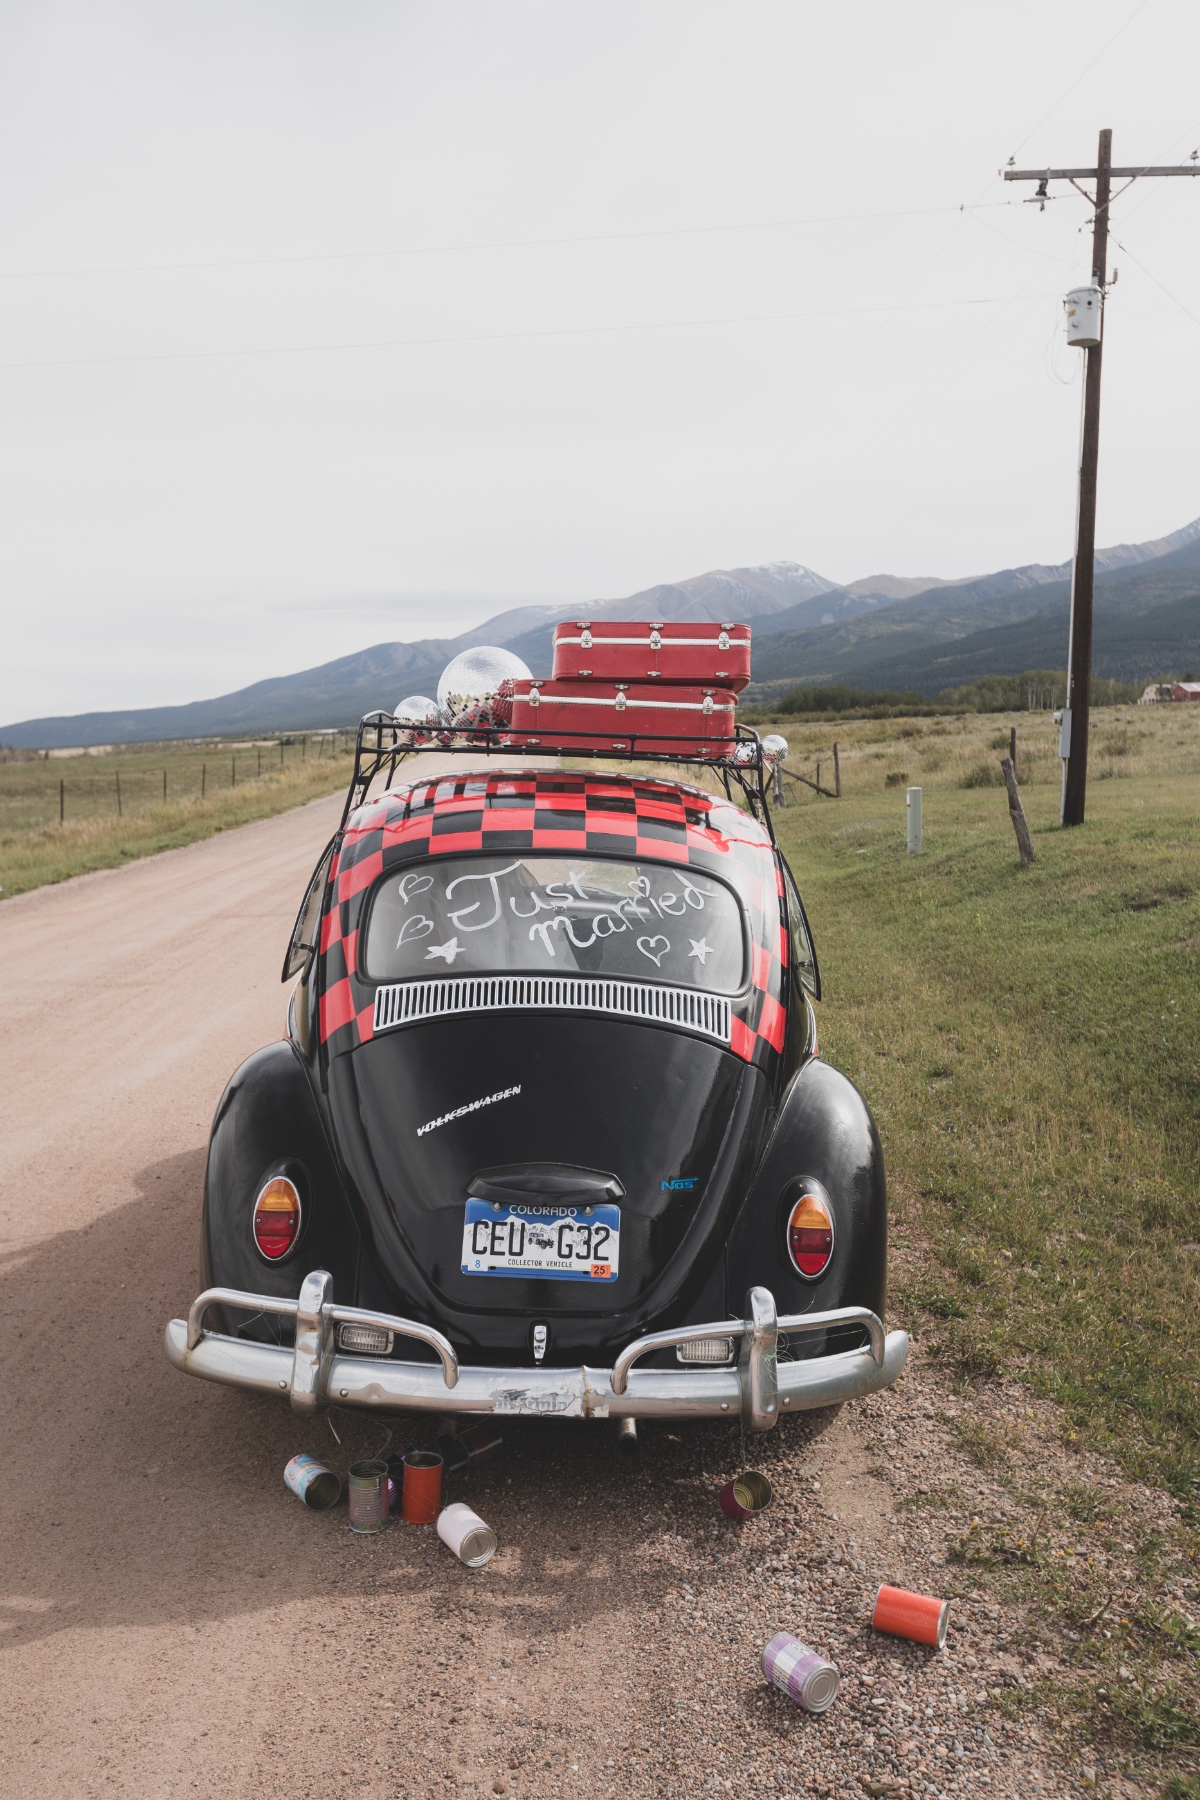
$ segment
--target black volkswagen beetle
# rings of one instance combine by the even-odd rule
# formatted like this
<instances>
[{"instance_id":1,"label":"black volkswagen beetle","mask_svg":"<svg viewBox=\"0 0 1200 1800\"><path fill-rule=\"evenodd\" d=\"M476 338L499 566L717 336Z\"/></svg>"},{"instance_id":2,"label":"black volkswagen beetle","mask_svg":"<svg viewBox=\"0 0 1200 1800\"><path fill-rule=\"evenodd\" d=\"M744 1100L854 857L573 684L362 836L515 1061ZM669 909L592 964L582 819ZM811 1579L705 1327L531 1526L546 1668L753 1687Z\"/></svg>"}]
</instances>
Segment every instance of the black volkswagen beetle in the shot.
<instances>
[{"instance_id":1,"label":"black volkswagen beetle","mask_svg":"<svg viewBox=\"0 0 1200 1800\"><path fill-rule=\"evenodd\" d=\"M301 1414L332 1404L396 1411L604 1418L734 1418L761 1432L789 1413L872 1392L893 1382L908 1357L905 1333L885 1333L886 1191L879 1137L854 1085L819 1057L812 1000L820 996L818 965L798 889L774 842L758 741L747 733L719 767L725 794L637 773L483 766L400 783L395 772L410 737L386 714L364 722L342 826L323 854L302 903L283 970L292 990L286 1039L256 1052L230 1079L212 1125L203 1210L203 1293L165 1332L169 1360L190 1375L287 1397Z\"/></svg>"}]
</instances>

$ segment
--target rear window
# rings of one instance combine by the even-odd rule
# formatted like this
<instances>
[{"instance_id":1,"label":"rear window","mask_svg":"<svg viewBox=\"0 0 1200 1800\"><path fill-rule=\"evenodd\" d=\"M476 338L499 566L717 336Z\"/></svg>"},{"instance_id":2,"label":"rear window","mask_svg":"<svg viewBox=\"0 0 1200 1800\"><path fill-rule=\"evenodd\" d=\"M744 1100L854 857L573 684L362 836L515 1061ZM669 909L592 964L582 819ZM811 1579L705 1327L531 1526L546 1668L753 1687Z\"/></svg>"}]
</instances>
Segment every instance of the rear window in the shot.
<instances>
[{"instance_id":1,"label":"rear window","mask_svg":"<svg viewBox=\"0 0 1200 1800\"><path fill-rule=\"evenodd\" d=\"M743 986L745 953L742 914L738 900L722 882L673 865L558 856L507 856L437 859L385 878L377 887L367 927L365 971L370 979L392 981L455 973L576 973L658 981L726 994L736 993Z\"/></svg>"}]
</instances>

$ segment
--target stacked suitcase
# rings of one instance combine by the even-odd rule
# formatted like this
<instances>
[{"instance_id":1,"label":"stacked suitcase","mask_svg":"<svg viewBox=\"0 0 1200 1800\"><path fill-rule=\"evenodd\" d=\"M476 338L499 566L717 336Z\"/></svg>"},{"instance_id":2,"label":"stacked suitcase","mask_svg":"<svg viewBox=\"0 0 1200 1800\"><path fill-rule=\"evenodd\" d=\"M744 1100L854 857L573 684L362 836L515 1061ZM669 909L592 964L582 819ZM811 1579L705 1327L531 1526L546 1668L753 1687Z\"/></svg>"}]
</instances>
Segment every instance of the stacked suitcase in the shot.
<instances>
[{"instance_id":1,"label":"stacked suitcase","mask_svg":"<svg viewBox=\"0 0 1200 1800\"><path fill-rule=\"evenodd\" d=\"M522 680L511 684L511 728L504 741L516 748L663 755L687 761L728 755L735 739L737 693L750 679L750 629L747 625L677 622L603 622L569 621L554 628L553 678Z\"/></svg>"}]
</instances>

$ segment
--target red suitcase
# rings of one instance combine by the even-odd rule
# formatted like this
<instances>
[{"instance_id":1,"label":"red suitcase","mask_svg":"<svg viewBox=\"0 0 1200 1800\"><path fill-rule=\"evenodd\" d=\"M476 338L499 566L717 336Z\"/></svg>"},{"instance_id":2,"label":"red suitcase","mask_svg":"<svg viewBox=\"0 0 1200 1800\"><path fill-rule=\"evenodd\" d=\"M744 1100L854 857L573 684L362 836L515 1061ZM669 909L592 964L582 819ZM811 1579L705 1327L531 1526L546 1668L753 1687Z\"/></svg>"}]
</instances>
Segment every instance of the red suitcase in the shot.
<instances>
[{"instance_id":1,"label":"red suitcase","mask_svg":"<svg viewBox=\"0 0 1200 1800\"><path fill-rule=\"evenodd\" d=\"M583 620L559 623L554 630L553 676L555 680L659 680L673 684L712 684L739 691L750 679L751 630L748 625L695 622L625 622L605 620L590 622Z\"/></svg>"},{"instance_id":2,"label":"red suitcase","mask_svg":"<svg viewBox=\"0 0 1200 1800\"><path fill-rule=\"evenodd\" d=\"M688 760L727 754L735 735L736 697L732 691L714 686L670 686L628 682L540 681L535 679L516 681L512 698L511 729L504 741L512 747L571 750L582 753L615 750L636 753L638 747Z\"/></svg>"}]
</instances>

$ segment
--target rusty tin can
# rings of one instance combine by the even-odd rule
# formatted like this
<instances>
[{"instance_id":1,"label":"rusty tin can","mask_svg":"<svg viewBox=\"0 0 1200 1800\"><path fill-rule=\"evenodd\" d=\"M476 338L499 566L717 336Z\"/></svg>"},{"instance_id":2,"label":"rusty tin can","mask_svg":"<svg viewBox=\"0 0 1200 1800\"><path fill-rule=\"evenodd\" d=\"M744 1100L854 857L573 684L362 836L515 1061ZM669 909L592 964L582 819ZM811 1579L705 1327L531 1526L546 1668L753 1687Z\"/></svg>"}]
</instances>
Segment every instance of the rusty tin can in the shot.
<instances>
[{"instance_id":1,"label":"rusty tin can","mask_svg":"<svg viewBox=\"0 0 1200 1800\"><path fill-rule=\"evenodd\" d=\"M405 1522L428 1524L436 1522L440 1508L443 1462L441 1455L434 1451L412 1450L405 1457L402 1490L402 1517Z\"/></svg>"},{"instance_id":2,"label":"rusty tin can","mask_svg":"<svg viewBox=\"0 0 1200 1800\"><path fill-rule=\"evenodd\" d=\"M388 1518L387 1465L383 1460L369 1459L352 1464L349 1471L349 1509L351 1530L359 1534L371 1534L382 1530Z\"/></svg>"},{"instance_id":3,"label":"rusty tin can","mask_svg":"<svg viewBox=\"0 0 1200 1800\"><path fill-rule=\"evenodd\" d=\"M341 1482L338 1476L307 1453L299 1453L288 1462L284 1471L285 1484L311 1510L324 1511L336 1504L341 1494Z\"/></svg>"},{"instance_id":4,"label":"rusty tin can","mask_svg":"<svg viewBox=\"0 0 1200 1800\"><path fill-rule=\"evenodd\" d=\"M747 1519L764 1510L771 1502L773 1495L772 1485L767 1477L758 1471L747 1470L725 1485L718 1496L721 1509L728 1517L739 1521Z\"/></svg>"},{"instance_id":5,"label":"rusty tin can","mask_svg":"<svg viewBox=\"0 0 1200 1800\"><path fill-rule=\"evenodd\" d=\"M503 1452L504 1440L500 1431L490 1424L481 1424L470 1428L460 1434L460 1442L466 1448L471 1466L496 1459Z\"/></svg>"},{"instance_id":6,"label":"rusty tin can","mask_svg":"<svg viewBox=\"0 0 1200 1800\"><path fill-rule=\"evenodd\" d=\"M762 1652L762 1666L765 1677L810 1714L819 1715L829 1708L838 1695L840 1684L839 1672L834 1666L790 1633L780 1632L775 1635Z\"/></svg>"},{"instance_id":7,"label":"rusty tin can","mask_svg":"<svg viewBox=\"0 0 1200 1800\"><path fill-rule=\"evenodd\" d=\"M456 1432L441 1432L437 1438L437 1449L442 1459L445 1472L449 1474L462 1473L468 1466L470 1459L469 1451L463 1438Z\"/></svg>"},{"instance_id":8,"label":"rusty tin can","mask_svg":"<svg viewBox=\"0 0 1200 1800\"><path fill-rule=\"evenodd\" d=\"M914 1593L884 1584L878 1589L871 1621L874 1629L939 1649L944 1646L948 1625L949 1601Z\"/></svg>"}]
</instances>

